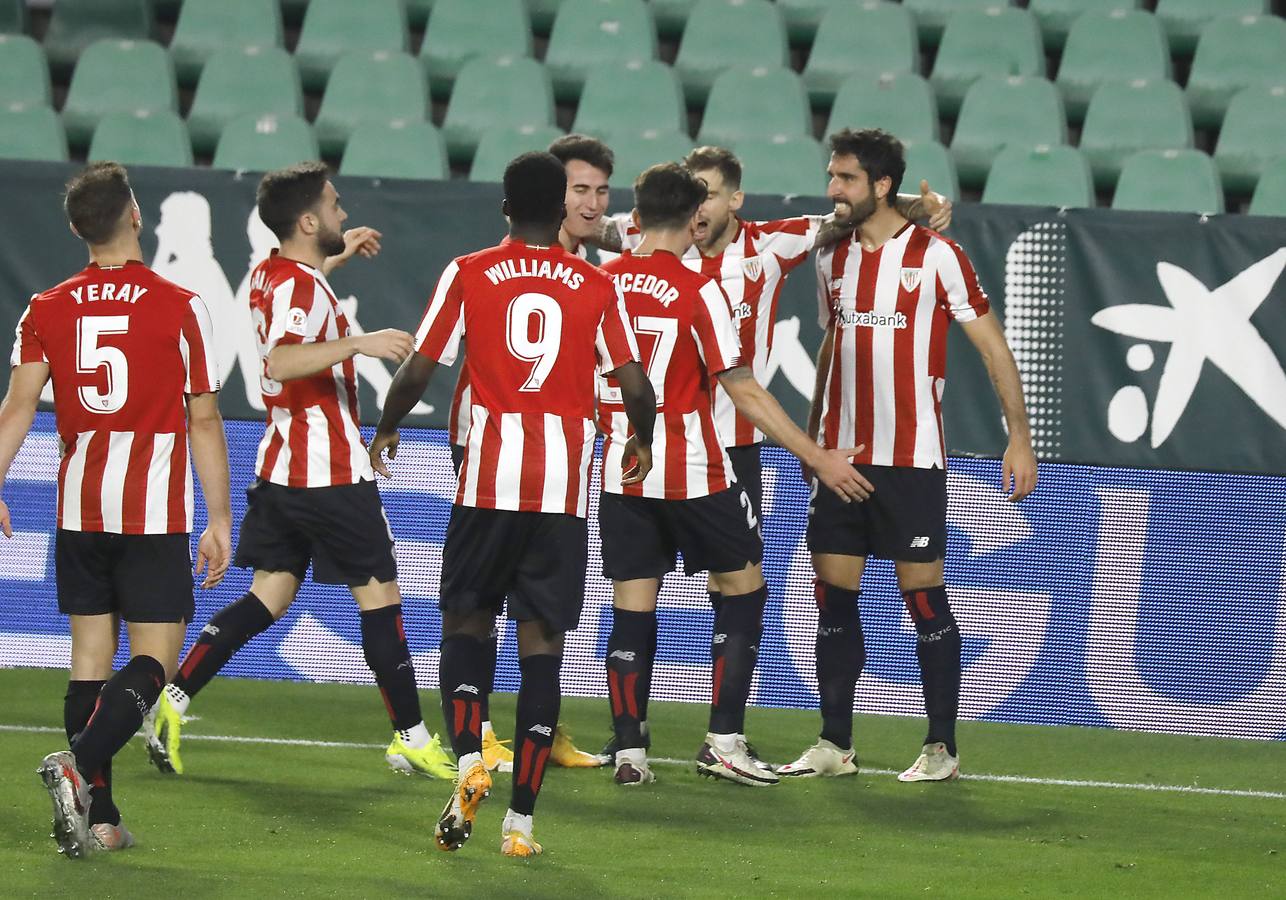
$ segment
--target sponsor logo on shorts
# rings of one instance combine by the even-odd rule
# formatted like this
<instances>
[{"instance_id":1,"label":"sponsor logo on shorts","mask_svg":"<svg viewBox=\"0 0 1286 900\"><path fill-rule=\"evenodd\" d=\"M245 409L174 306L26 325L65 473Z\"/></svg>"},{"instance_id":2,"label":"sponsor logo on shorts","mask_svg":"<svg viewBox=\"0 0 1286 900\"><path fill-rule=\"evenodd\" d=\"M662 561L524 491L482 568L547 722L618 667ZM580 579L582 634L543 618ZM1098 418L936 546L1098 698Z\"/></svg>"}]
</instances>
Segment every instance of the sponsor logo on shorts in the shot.
<instances>
[{"instance_id":1,"label":"sponsor logo on shorts","mask_svg":"<svg viewBox=\"0 0 1286 900\"><path fill-rule=\"evenodd\" d=\"M535 732L543 735L547 737L552 735L552 730L551 726L538 724L535 724L529 728L529 732Z\"/></svg>"},{"instance_id":2,"label":"sponsor logo on shorts","mask_svg":"<svg viewBox=\"0 0 1286 900\"><path fill-rule=\"evenodd\" d=\"M208 624L200 631L204 634L207 634L213 637L218 635L220 631L219 627L212 624Z\"/></svg>"},{"instance_id":3,"label":"sponsor logo on shorts","mask_svg":"<svg viewBox=\"0 0 1286 900\"><path fill-rule=\"evenodd\" d=\"M614 650L609 656L609 658L617 658L627 662L631 662L635 661L636 655L634 651L624 650Z\"/></svg>"},{"instance_id":4,"label":"sponsor logo on shorts","mask_svg":"<svg viewBox=\"0 0 1286 900\"><path fill-rule=\"evenodd\" d=\"M467 692L479 696L480 692L476 686L462 683L455 688L454 692Z\"/></svg>"},{"instance_id":5,"label":"sponsor logo on shorts","mask_svg":"<svg viewBox=\"0 0 1286 900\"><path fill-rule=\"evenodd\" d=\"M718 645L724 643L726 639L726 634L718 633L720 634L714 634L712 642L713 644Z\"/></svg>"},{"instance_id":6,"label":"sponsor logo on shorts","mask_svg":"<svg viewBox=\"0 0 1286 900\"><path fill-rule=\"evenodd\" d=\"M911 539L910 544L909 543L910 548L927 548L931 539L927 536L916 536Z\"/></svg>"}]
</instances>

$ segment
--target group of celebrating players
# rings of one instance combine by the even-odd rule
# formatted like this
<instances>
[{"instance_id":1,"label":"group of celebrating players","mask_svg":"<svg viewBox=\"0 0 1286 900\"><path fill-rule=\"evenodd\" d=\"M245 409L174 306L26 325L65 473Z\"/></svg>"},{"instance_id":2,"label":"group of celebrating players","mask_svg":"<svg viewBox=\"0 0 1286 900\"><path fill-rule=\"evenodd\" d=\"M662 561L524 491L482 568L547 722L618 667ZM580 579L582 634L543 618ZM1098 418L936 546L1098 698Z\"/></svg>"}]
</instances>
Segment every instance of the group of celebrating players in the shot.
<instances>
[{"instance_id":1,"label":"group of celebrating players","mask_svg":"<svg viewBox=\"0 0 1286 900\"><path fill-rule=\"evenodd\" d=\"M455 781L434 833L443 851L464 845L497 768L512 771L512 797L501 828L501 853L524 858L541 852L531 820L547 763L610 765L620 786L650 783L648 697L657 645L657 590L681 552L687 574L708 572L713 618L710 727L695 758L698 773L761 788L786 778L856 774L851 728L856 685L866 659L857 601L866 556L891 558L916 633L929 733L902 781L949 781L960 772L955 736L962 642L945 589L946 457L941 418L947 325L956 320L984 358L1009 429L1002 479L1015 502L1035 488L1036 471L1017 368L971 265L959 247L913 219L946 228L951 204L922 185L920 195L897 195L905 167L902 144L878 129L832 134L828 192L834 214L756 223L739 218L741 165L727 149L698 147L682 162L652 166L636 178L632 215L606 216L613 153L599 140L575 134L512 161L503 175L508 238L446 266L415 335L393 329L353 335L325 275L355 255L375 256L381 235L371 228L342 229L346 216L324 164L307 162L265 175L257 192L259 215L281 244L251 275L251 312L260 351L267 422L233 560L228 467L209 314L199 296L159 277L141 262L140 213L121 165L93 163L69 182L65 204L72 229L89 247L88 268L33 298L18 324L9 392L0 411L0 480L29 432L42 388L52 377L61 445L55 555L59 610L71 618L72 662L64 715L69 748L47 755L38 770L53 802L55 842L71 858L133 844L112 796L111 759L143 724L150 757L162 771L182 773L178 734L190 701L240 648L286 613L311 565L315 582L348 585L360 610L362 646L394 727L386 758L391 767ZM747 743L744 724L767 598L762 562L760 447L765 436L795 455L812 487L807 535L816 573L819 739L792 763L770 766ZM449 424L458 484L442 558L440 694L453 761L424 723L402 620L392 534L373 479L392 476L400 425L436 373L464 355ZM586 571L589 472L597 434L604 435L599 509L604 575L613 581L614 620L605 658L613 737L600 758L575 750L558 726L563 638L580 620ZM815 250L822 342L809 424L798 428L763 386L782 280ZM192 519L191 455L209 509L194 568L211 588L232 564L254 570L250 591L210 619L180 665L177 658L194 611L189 541ZM521 679L512 749L496 739L488 707L496 661L496 618L504 611L516 622ZM370 447L360 436L354 355L400 362ZM112 673L120 620L128 626L131 661ZM617 256L599 268L587 261L590 244ZM0 500L0 528L11 534L8 509Z\"/></svg>"}]
</instances>

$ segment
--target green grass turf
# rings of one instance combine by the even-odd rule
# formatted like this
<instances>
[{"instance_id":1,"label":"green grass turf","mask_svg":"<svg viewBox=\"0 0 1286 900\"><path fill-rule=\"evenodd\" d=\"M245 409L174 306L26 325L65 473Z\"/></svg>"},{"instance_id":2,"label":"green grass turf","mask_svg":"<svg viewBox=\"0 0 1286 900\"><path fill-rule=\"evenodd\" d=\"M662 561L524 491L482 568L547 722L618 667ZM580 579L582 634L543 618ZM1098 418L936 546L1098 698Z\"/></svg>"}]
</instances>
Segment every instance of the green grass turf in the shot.
<instances>
[{"instance_id":1,"label":"green grass turf","mask_svg":"<svg viewBox=\"0 0 1286 900\"><path fill-rule=\"evenodd\" d=\"M657 765L657 784L629 791L613 786L608 770L549 770L537 810L536 835L546 846L544 857L523 862L499 856L499 824L508 800L509 776L501 774L468 845L449 856L433 849L432 826L449 792L445 783L387 772L379 751L190 741L183 746L188 775L164 777L149 767L139 738L128 744L114 765L116 797L140 843L129 852L76 861L61 859L48 837L49 803L33 771L42 755L64 745L59 734L0 731L0 896L155 897L537 897L968 897L1268 897L1286 891L1286 799L963 780L950 784L903 785L887 774L786 783L766 790L697 778L690 766ZM1080 729L963 723L959 734L965 772L1283 792L1285 749L1279 744ZM387 738L388 726L374 688L219 679L194 702L186 735L215 734L374 743ZM46 670L0 670L0 725L59 726L66 673ZM923 733L919 720L864 716L857 721L857 748L864 769L901 769L912 761ZM812 712L753 710L748 729L766 759L785 762L811 741L817 723ZM654 757L690 758L704 733L704 706L653 704ZM603 700L564 700L562 720L594 751L607 734ZM501 726L512 721L514 695L496 695L492 715ZM423 694L430 724L439 721L435 694Z\"/></svg>"}]
</instances>

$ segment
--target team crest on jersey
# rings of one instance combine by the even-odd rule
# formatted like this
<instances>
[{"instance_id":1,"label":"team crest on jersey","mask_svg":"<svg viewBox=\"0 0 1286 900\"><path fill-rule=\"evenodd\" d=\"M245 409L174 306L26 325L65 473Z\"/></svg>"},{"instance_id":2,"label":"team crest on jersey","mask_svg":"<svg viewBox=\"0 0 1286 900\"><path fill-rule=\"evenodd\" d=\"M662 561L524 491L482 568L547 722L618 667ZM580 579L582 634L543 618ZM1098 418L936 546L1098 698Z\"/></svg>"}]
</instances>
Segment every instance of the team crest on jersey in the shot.
<instances>
[{"instance_id":1,"label":"team crest on jersey","mask_svg":"<svg viewBox=\"0 0 1286 900\"><path fill-rule=\"evenodd\" d=\"M759 280L762 275L763 268L761 258L757 256L744 258L742 264L743 271L747 279L753 281Z\"/></svg>"},{"instance_id":2,"label":"team crest on jersey","mask_svg":"<svg viewBox=\"0 0 1286 900\"><path fill-rule=\"evenodd\" d=\"M921 276L922 272L921 268L916 268L902 267L900 274L900 280L903 287L906 291L913 291L917 289L921 282Z\"/></svg>"}]
</instances>

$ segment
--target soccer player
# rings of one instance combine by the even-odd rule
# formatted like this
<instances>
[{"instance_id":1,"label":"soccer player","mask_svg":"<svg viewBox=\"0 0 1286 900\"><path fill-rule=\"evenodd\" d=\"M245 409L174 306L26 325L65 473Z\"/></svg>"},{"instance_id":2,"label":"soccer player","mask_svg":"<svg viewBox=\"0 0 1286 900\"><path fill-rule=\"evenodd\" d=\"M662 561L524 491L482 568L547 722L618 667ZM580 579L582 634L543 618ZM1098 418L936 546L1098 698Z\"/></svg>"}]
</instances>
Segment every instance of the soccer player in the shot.
<instances>
[{"instance_id":1,"label":"soccer player","mask_svg":"<svg viewBox=\"0 0 1286 900\"><path fill-rule=\"evenodd\" d=\"M69 749L47 755L38 769L53 802L53 838L68 857L81 857L93 850L122 850L134 844L112 795L112 758L136 731L176 665L187 622L194 612L190 546L193 510L189 449L202 484L209 520L197 544L196 574L205 571L202 587L214 587L227 569L230 555L229 471L223 425L217 403L218 379L211 320L201 297L160 277L141 262L141 217L124 168L114 162L92 163L69 182L64 204L73 232L88 245L90 263L84 270L32 299L17 328L8 393L0 410L0 484L31 426L43 386L52 378L62 459L59 471L55 555L59 611L69 616L72 641L70 678L63 706ZM127 626L132 659L113 675L112 668L121 619ZM9 508L0 500L0 530L12 538Z\"/></svg>"},{"instance_id":2,"label":"soccer player","mask_svg":"<svg viewBox=\"0 0 1286 900\"><path fill-rule=\"evenodd\" d=\"M257 191L259 215L282 244L252 273L250 301L263 365L261 387L269 418L256 460L256 479L247 490L248 506L242 525L234 564L255 570L250 591L217 613L204 628L157 705L155 726L146 734L149 753L161 772L183 773L179 750L180 724L189 702L245 643L281 618L294 600L311 562L317 583L348 585L359 608L363 651L380 690L395 731L385 759L397 771L449 778L455 768L422 719L413 668L403 628L393 541L360 431L354 356L359 354L401 362L412 351L411 335L392 328L354 336L322 270L327 259L347 252L341 227L347 216L322 163L302 163L264 176Z\"/></svg>"},{"instance_id":3,"label":"soccer player","mask_svg":"<svg viewBox=\"0 0 1286 900\"><path fill-rule=\"evenodd\" d=\"M745 489L737 482L713 414L712 388L718 382L741 414L808 465L842 504L867 496L865 482L847 460L857 451L823 450L796 426L741 360L731 309L718 282L685 266L680 259L691 243L698 211L708 188L694 173L675 162L651 167L636 180L634 217L643 235L639 247L603 266L622 292L656 396L660 427L655 434L653 471L640 484L626 484L619 474L632 437L619 392L610 376L599 383L599 425L608 436L603 458L603 488L599 509L604 575L613 581L614 622L607 649L606 664L615 738L615 782L630 786L652 781L642 729L655 652L656 604L661 579L672 570L681 551L688 575L705 570L722 597L712 640L712 696L709 730L697 756L697 772L756 787L776 784L779 778L749 749L744 736L745 711L756 661L767 589L761 570L762 545L756 512Z\"/></svg>"},{"instance_id":4,"label":"soccer player","mask_svg":"<svg viewBox=\"0 0 1286 900\"><path fill-rule=\"evenodd\" d=\"M946 341L949 324L958 322L983 359L999 399L1010 437L1002 465L1004 488L1016 502L1034 490L1037 473L1019 375L1001 327L966 255L955 243L910 222L890 204L905 170L903 144L882 130L844 130L830 136L829 196L836 204L836 218L857 226L852 238L817 254L820 319L825 331L808 429L825 447L864 444L855 464L876 490L863 504L842 505L814 486L807 535L817 579L816 600L819 611L816 652L822 723L820 739L797 760L777 769L781 776L845 775L857 772L851 737L855 686L866 659L857 600L867 555L893 559L902 596L917 633L917 653L929 726L919 758L898 777L903 781L942 781L958 777L959 763L955 734L961 671L961 639L944 584L946 536L946 450L940 409L945 383Z\"/></svg>"},{"instance_id":5,"label":"soccer player","mask_svg":"<svg viewBox=\"0 0 1286 900\"><path fill-rule=\"evenodd\" d=\"M516 620L522 681L517 703L512 800L502 825L502 854L525 857L542 852L532 833L532 815L553 742L560 704L559 677L564 633L577 625L583 600L587 547L587 490L594 437L595 370L615 374L635 437L618 459L638 460L622 478L632 484L648 474L655 404L620 297L609 277L557 244L567 178L562 163L548 153L529 153L512 160L504 173L504 212L510 223L509 237L498 246L453 260L440 279L416 335L416 350L396 375L370 451L373 466L387 476L381 453L396 454L398 424L421 396L438 364L454 362L462 337L471 343L464 363L471 383L470 425L443 554L441 597L443 636L440 663L441 695L448 732L459 762L459 778L434 832L438 848L455 851L470 837L478 806L490 794L491 778L482 759L480 685L493 662L484 645L507 597L509 617Z\"/></svg>"}]
</instances>

